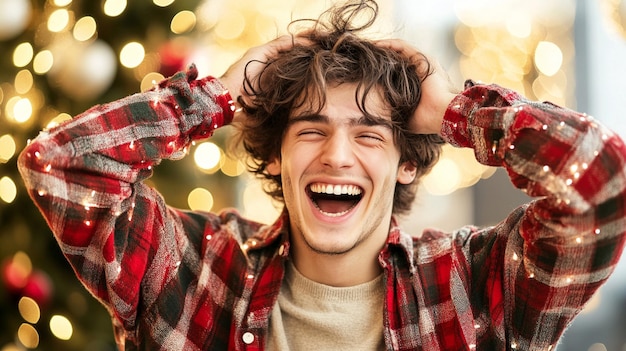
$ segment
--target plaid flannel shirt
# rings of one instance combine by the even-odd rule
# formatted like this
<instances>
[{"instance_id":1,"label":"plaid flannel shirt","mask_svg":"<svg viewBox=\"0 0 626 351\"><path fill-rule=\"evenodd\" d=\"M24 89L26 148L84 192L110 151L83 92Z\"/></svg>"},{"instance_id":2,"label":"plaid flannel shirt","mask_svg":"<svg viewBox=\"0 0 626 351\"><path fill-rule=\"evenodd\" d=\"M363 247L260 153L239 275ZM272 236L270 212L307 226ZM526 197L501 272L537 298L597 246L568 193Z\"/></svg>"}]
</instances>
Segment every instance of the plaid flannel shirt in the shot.
<instances>
[{"instance_id":1,"label":"plaid flannel shirt","mask_svg":"<svg viewBox=\"0 0 626 351\"><path fill-rule=\"evenodd\" d=\"M288 214L284 212L273 225L265 226L242 218L233 209L218 214L184 211L166 206L158 192L143 183L161 159L182 157L192 140L209 137L213 130L231 121L233 114L229 95L219 81L210 77L198 80L194 67L160 83L155 89L92 108L59 127L43 132L26 147L18 161L27 189L45 218L82 284L110 309L120 350L263 350L271 311L276 302L289 253ZM445 115L442 136L453 145L473 148L477 159L484 164L505 167L514 185L538 199L512 212L502 223L488 228L465 227L450 234L428 229L419 239L400 230L393 219L387 243L379 256L385 281L384 338L388 350L552 350L566 326L612 271L624 247L625 185L625 148L621 139L588 116L547 103L534 103L503 87L470 84L452 101Z\"/></svg>"}]
</instances>

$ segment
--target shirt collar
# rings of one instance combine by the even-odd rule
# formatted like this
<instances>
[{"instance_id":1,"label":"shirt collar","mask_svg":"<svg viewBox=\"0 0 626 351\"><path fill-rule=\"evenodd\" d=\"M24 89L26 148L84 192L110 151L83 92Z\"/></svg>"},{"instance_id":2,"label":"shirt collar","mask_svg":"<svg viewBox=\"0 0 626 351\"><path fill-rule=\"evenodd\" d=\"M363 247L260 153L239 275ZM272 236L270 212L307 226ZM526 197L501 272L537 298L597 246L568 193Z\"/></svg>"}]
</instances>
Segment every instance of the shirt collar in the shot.
<instances>
[{"instance_id":1,"label":"shirt collar","mask_svg":"<svg viewBox=\"0 0 626 351\"><path fill-rule=\"evenodd\" d=\"M414 240L412 236L402 230L399 225L396 217L391 217L391 223L386 245L381 252L380 259L386 260L386 258L392 256L394 252L399 252L406 261L407 261L412 273L414 269Z\"/></svg>"},{"instance_id":2,"label":"shirt collar","mask_svg":"<svg viewBox=\"0 0 626 351\"><path fill-rule=\"evenodd\" d=\"M285 208L273 224L266 226L260 230L251 238L246 243L251 250L264 248L278 242L280 243L278 247L282 247L279 253L282 256L287 257L289 252L290 243L289 242L289 216ZM413 245L413 237L403 231L400 227L396 218L392 216L390 228L385 247L382 249L380 258L384 259L390 257L395 252L400 252L413 271L414 264Z\"/></svg>"}]
</instances>

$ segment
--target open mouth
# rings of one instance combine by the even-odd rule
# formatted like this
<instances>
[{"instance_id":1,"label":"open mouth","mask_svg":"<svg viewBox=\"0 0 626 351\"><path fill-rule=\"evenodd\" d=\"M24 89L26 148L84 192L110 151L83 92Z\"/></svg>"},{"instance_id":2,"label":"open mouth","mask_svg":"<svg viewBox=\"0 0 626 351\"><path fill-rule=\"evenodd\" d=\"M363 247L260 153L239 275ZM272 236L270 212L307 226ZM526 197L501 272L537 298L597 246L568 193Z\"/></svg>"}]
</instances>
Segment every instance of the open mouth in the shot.
<instances>
[{"instance_id":1,"label":"open mouth","mask_svg":"<svg viewBox=\"0 0 626 351\"><path fill-rule=\"evenodd\" d=\"M307 188L307 193L315 206L323 215L331 217L338 217L346 214L357 205L362 198L363 189L355 185L346 185L317 183L313 183Z\"/></svg>"}]
</instances>

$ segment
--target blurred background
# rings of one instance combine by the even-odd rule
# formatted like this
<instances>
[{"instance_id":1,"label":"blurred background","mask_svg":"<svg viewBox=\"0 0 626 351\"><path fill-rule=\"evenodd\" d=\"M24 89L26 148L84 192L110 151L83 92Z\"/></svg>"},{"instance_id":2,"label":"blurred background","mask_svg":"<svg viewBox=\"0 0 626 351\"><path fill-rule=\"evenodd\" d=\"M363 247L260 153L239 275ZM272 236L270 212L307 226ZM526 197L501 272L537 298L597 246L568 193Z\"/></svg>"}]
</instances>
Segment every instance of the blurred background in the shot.
<instances>
[{"instance_id":1,"label":"blurred background","mask_svg":"<svg viewBox=\"0 0 626 351\"><path fill-rule=\"evenodd\" d=\"M92 106L151 88L155 83L194 62L202 75L220 76L246 49L285 33L286 25L294 18L315 18L333 1L289 0L97 0L0 0L0 351L29 350L115 350L109 313L80 286L43 220L25 192L16 168L16 157L30 138ZM460 88L466 78L497 83L517 90L532 99L546 100L590 114L626 137L621 103L626 101L626 0L379 0L382 14L376 27L369 32L374 37L402 37L439 60ZM503 172L477 164L469 150L446 148L442 159L424 181L412 214L402 219L407 229L416 233L427 226L451 230L465 224L492 225L503 219L510 210L529 199L513 188ZM226 156L224 150L229 138L229 128L222 128L210 141L195 143L184 160L162 163L150 181L174 207L216 211L226 207L236 207L249 217L270 223L280 211L262 192L258 183L245 174L243 164ZM566 333L558 351L626 351L626 269L624 259L610 280L596 295Z\"/></svg>"}]
</instances>

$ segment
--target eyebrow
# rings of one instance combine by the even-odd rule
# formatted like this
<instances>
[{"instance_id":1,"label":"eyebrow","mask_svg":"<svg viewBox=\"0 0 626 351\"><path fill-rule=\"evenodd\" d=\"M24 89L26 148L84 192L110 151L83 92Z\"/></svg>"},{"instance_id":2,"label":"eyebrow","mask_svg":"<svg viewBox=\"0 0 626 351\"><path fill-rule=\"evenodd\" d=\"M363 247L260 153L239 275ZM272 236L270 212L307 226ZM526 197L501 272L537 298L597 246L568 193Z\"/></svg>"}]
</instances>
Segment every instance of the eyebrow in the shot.
<instances>
[{"instance_id":1,"label":"eyebrow","mask_svg":"<svg viewBox=\"0 0 626 351\"><path fill-rule=\"evenodd\" d=\"M380 117L366 114L361 116L349 118L348 124L351 126L381 126L392 130L392 123L390 120ZM287 125L289 127L294 124L301 122L321 123L330 124L330 119L327 115L319 114L304 114L295 116L289 118Z\"/></svg>"}]
</instances>

